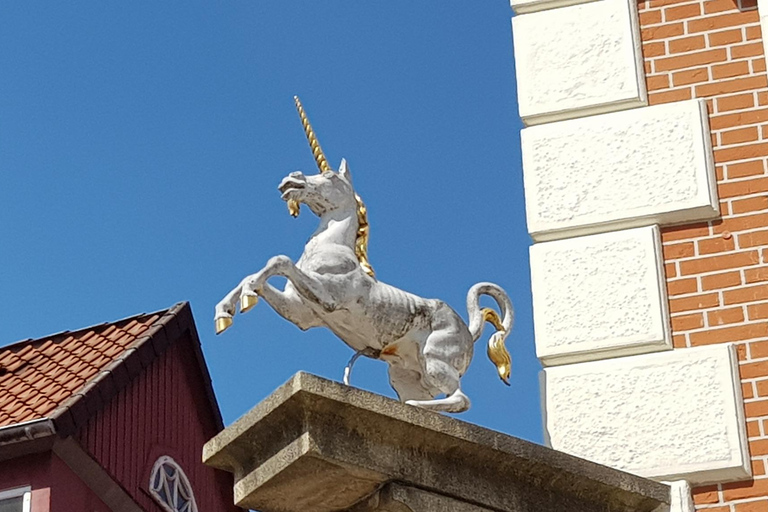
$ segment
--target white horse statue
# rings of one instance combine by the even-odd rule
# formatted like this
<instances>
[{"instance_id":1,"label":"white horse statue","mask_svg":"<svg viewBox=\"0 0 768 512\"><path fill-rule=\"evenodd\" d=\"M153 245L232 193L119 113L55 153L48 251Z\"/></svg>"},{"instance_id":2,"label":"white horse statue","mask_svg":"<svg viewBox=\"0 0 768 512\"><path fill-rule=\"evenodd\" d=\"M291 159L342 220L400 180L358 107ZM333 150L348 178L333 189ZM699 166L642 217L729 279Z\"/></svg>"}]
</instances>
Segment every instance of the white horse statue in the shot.
<instances>
[{"instance_id":1,"label":"white horse statue","mask_svg":"<svg viewBox=\"0 0 768 512\"><path fill-rule=\"evenodd\" d=\"M365 206L355 192L347 162L342 160L338 173L330 168L298 98L294 98L307 137L319 168L320 174L307 176L299 172L290 173L278 187L293 216L298 216L301 202L320 218L319 226L306 245L303 254L295 265L287 256L275 256L258 272L248 276L215 307L215 319L217 335L230 326L239 300L241 313L251 309L261 296L279 315L303 329L326 326L356 352L345 369L344 382L348 385L352 366L360 355L388 362L390 382L400 400L412 405L443 412L464 412L470 407L470 401L460 388L460 379L470 365L474 343L480 336L486 320L497 329L489 340L488 355L497 368L500 377L507 385L511 369L511 358L504 344L513 324L513 309L508 295L499 286L489 283L477 283L468 292L467 305L470 322L468 327L452 308L440 300L421 298L377 280L367 258L368 226ZM479 307L479 297L484 294L494 298L502 312L501 317L492 309ZM282 276L288 279L283 291L267 283L272 276Z\"/></svg>"}]
</instances>

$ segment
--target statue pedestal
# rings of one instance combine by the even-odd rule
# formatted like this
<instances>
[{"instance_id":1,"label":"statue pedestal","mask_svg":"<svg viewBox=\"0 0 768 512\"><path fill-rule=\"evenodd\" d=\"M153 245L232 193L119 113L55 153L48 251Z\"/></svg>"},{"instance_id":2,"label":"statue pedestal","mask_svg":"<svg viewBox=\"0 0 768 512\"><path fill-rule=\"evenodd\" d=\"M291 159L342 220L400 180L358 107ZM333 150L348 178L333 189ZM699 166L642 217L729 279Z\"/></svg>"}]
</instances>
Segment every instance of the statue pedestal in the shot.
<instances>
[{"instance_id":1,"label":"statue pedestal","mask_svg":"<svg viewBox=\"0 0 768 512\"><path fill-rule=\"evenodd\" d=\"M393 512L533 512L556 511L581 512L661 512L669 510L670 490L668 486L599 465L516 438L305 373L298 373L279 389L206 444L202 455L206 464L235 474L235 504L264 512L384 511Z\"/></svg>"}]
</instances>

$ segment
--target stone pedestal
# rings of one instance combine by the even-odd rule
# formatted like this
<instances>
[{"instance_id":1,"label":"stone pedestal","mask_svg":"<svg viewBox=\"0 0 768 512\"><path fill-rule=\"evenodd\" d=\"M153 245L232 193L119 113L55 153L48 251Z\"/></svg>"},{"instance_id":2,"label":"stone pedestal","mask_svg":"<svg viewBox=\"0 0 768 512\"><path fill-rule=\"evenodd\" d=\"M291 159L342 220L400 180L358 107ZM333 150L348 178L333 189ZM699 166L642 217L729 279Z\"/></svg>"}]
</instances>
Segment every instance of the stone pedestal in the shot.
<instances>
[{"instance_id":1,"label":"stone pedestal","mask_svg":"<svg viewBox=\"0 0 768 512\"><path fill-rule=\"evenodd\" d=\"M670 495L668 486L576 458L538 445L380 396L300 372L257 406L206 444L203 454L205 464L234 473L236 505L266 512L384 511L391 512L536 512L557 511L580 512L668 512Z\"/></svg>"}]
</instances>

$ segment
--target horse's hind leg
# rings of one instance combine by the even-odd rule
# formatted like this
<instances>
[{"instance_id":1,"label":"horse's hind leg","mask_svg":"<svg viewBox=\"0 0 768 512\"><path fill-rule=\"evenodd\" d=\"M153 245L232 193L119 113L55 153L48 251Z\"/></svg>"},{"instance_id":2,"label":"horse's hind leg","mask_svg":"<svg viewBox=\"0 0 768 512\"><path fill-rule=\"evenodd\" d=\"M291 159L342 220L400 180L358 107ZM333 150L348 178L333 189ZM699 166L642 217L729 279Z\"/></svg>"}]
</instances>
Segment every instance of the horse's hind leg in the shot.
<instances>
[{"instance_id":1,"label":"horse's hind leg","mask_svg":"<svg viewBox=\"0 0 768 512\"><path fill-rule=\"evenodd\" d=\"M427 372L429 376L433 381L439 381L441 391L446 394L446 398L427 400L410 400L406 401L407 404L416 406L435 411L456 413L463 412L469 409L471 404L470 400L461 390L459 386L459 378L458 374L450 365L438 360L427 361Z\"/></svg>"},{"instance_id":2,"label":"horse's hind leg","mask_svg":"<svg viewBox=\"0 0 768 512\"><path fill-rule=\"evenodd\" d=\"M468 410L471 404L469 398L460 390L460 374L456 366L462 366L469 354L465 354L465 341L457 331L451 329L436 331L430 334L425 345L424 354L426 375L425 380L436 390L445 394L445 398L429 400L407 400L408 404L436 411L456 413ZM469 348L471 350L471 340Z\"/></svg>"}]
</instances>

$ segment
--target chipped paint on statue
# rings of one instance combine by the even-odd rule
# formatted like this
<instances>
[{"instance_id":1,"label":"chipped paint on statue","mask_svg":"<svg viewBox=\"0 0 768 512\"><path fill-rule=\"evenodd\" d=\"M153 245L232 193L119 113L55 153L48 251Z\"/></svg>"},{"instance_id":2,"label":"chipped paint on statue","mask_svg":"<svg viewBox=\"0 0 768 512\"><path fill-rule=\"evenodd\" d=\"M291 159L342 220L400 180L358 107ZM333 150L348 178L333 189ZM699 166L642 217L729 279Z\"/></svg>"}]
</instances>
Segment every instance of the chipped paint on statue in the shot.
<instances>
[{"instance_id":1,"label":"chipped paint on statue","mask_svg":"<svg viewBox=\"0 0 768 512\"><path fill-rule=\"evenodd\" d=\"M322 326L327 327L356 352L345 369L344 380L348 385L352 366L359 355L382 360L389 364L390 382L401 400L409 404L437 411L462 412L469 408L470 401L460 388L460 379L470 365L474 343L481 335L484 322L489 321L497 330L489 340L488 353L503 381L508 383L512 362L504 343L513 324L513 310L508 295L499 286L489 283L477 283L468 292L467 305L470 322L468 327L452 308L440 300L422 298L376 280L367 258L368 222L364 204L355 192L347 162L342 160L338 173L330 168L299 101L294 99L320 173L312 176L294 172L284 178L278 188L292 215L298 215L302 203L320 218L319 226L308 242L301 257L295 265L287 256L275 256L258 272L247 277L216 306L215 315L217 334L231 325L238 301L242 312L250 310L261 297L279 314L303 330ZM479 308L480 295L490 295L500 307L501 315L489 308ZM267 282L272 276L284 276L287 280L284 290L277 289Z\"/></svg>"}]
</instances>

